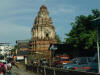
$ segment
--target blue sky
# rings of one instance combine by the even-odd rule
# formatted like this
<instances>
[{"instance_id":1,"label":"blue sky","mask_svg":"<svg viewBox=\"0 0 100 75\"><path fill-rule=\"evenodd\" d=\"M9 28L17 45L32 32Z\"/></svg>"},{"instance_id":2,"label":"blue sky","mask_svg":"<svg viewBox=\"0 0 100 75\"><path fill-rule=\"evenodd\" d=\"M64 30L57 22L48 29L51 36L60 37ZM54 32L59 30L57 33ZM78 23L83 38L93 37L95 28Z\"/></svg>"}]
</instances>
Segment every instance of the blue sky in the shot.
<instances>
[{"instance_id":1,"label":"blue sky","mask_svg":"<svg viewBox=\"0 0 100 75\"><path fill-rule=\"evenodd\" d=\"M100 11L100 0L0 0L0 42L9 42L13 44L15 44L16 39L17 40L21 40L30 39L31 37L31 29L33 26L35 17L36 17L41 5L45 4L47 6L49 13L49 14L52 18L53 24L55 26L55 30L58 35L59 35L62 40L64 40L65 36L65 34L69 32L71 30L71 26L70 23L74 21L76 16L78 16L82 14L82 15L86 15L90 14L92 9L99 9Z\"/></svg>"}]
</instances>

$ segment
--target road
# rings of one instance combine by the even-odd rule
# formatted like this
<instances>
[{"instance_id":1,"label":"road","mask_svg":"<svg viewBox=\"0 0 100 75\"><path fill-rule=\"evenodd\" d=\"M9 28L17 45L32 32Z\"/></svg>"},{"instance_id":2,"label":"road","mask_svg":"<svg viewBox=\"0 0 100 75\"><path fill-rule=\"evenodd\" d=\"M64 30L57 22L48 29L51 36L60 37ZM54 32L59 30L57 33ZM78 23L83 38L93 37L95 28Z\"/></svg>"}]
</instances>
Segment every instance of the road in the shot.
<instances>
[{"instance_id":1,"label":"road","mask_svg":"<svg viewBox=\"0 0 100 75\"><path fill-rule=\"evenodd\" d=\"M24 67L23 66L19 66L18 68L15 66L13 66L11 70L11 73L6 73L6 75L38 75L32 72L26 71Z\"/></svg>"}]
</instances>

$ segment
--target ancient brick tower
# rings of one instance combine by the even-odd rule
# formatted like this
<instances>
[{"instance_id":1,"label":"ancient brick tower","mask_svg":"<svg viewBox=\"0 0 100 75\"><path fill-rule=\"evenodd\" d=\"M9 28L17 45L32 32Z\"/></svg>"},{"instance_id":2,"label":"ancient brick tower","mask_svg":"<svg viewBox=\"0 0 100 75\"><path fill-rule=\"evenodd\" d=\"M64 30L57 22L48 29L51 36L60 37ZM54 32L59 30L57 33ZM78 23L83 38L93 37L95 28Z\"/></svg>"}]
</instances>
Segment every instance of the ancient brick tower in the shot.
<instances>
[{"instance_id":1,"label":"ancient brick tower","mask_svg":"<svg viewBox=\"0 0 100 75\"><path fill-rule=\"evenodd\" d=\"M43 56L48 57L50 55L50 51L49 48L50 44L54 44L58 42L56 41L55 36L55 29L52 23L52 20L50 16L49 18L49 13L46 6L44 5L43 4L40 8L40 11L39 11L37 16L36 17L34 21L34 24L32 30L32 36L31 47L31 51L34 52L35 52L42 55Z\"/></svg>"}]
</instances>

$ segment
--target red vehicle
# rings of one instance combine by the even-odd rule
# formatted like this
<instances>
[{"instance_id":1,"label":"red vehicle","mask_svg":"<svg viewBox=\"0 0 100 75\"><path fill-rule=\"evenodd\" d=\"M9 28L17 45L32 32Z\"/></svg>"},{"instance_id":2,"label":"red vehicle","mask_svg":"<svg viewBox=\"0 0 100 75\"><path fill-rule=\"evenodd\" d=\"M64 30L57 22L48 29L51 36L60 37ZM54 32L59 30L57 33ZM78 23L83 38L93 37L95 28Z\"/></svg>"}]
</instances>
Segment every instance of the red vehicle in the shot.
<instances>
[{"instance_id":1,"label":"red vehicle","mask_svg":"<svg viewBox=\"0 0 100 75\"><path fill-rule=\"evenodd\" d=\"M70 58L68 55L61 55L57 57L56 56L56 61L54 63L55 67L59 68L63 67L61 66L65 64L71 63Z\"/></svg>"},{"instance_id":2,"label":"red vehicle","mask_svg":"<svg viewBox=\"0 0 100 75\"><path fill-rule=\"evenodd\" d=\"M70 58L68 55L60 55L59 59L60 59L59 63L62 64L64 64L71 63Z\"/></svg>"}]
</instances>

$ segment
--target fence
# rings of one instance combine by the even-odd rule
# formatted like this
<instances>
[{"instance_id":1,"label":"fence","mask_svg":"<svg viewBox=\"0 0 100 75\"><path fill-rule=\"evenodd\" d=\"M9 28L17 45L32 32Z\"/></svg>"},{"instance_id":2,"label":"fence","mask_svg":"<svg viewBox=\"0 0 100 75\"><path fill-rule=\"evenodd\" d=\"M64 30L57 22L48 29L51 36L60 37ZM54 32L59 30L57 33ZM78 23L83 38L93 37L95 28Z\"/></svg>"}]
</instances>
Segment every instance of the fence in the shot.
<instances>
[{"instance_id":1,"label":"fence","mask_svg":"<svg viewBox=\"0 0 100 75\"><path fill-rule=\"evenodd\" d=\"M26 65L26 70L32 71L38 74L39 75L100 75L100 74L96 73L91 73L93 72L90 73L86 72L74 71L62 69L54 68L50 67L52 68L48 67L45 67L32 65Z\"/></svg>"}]
</instances>

